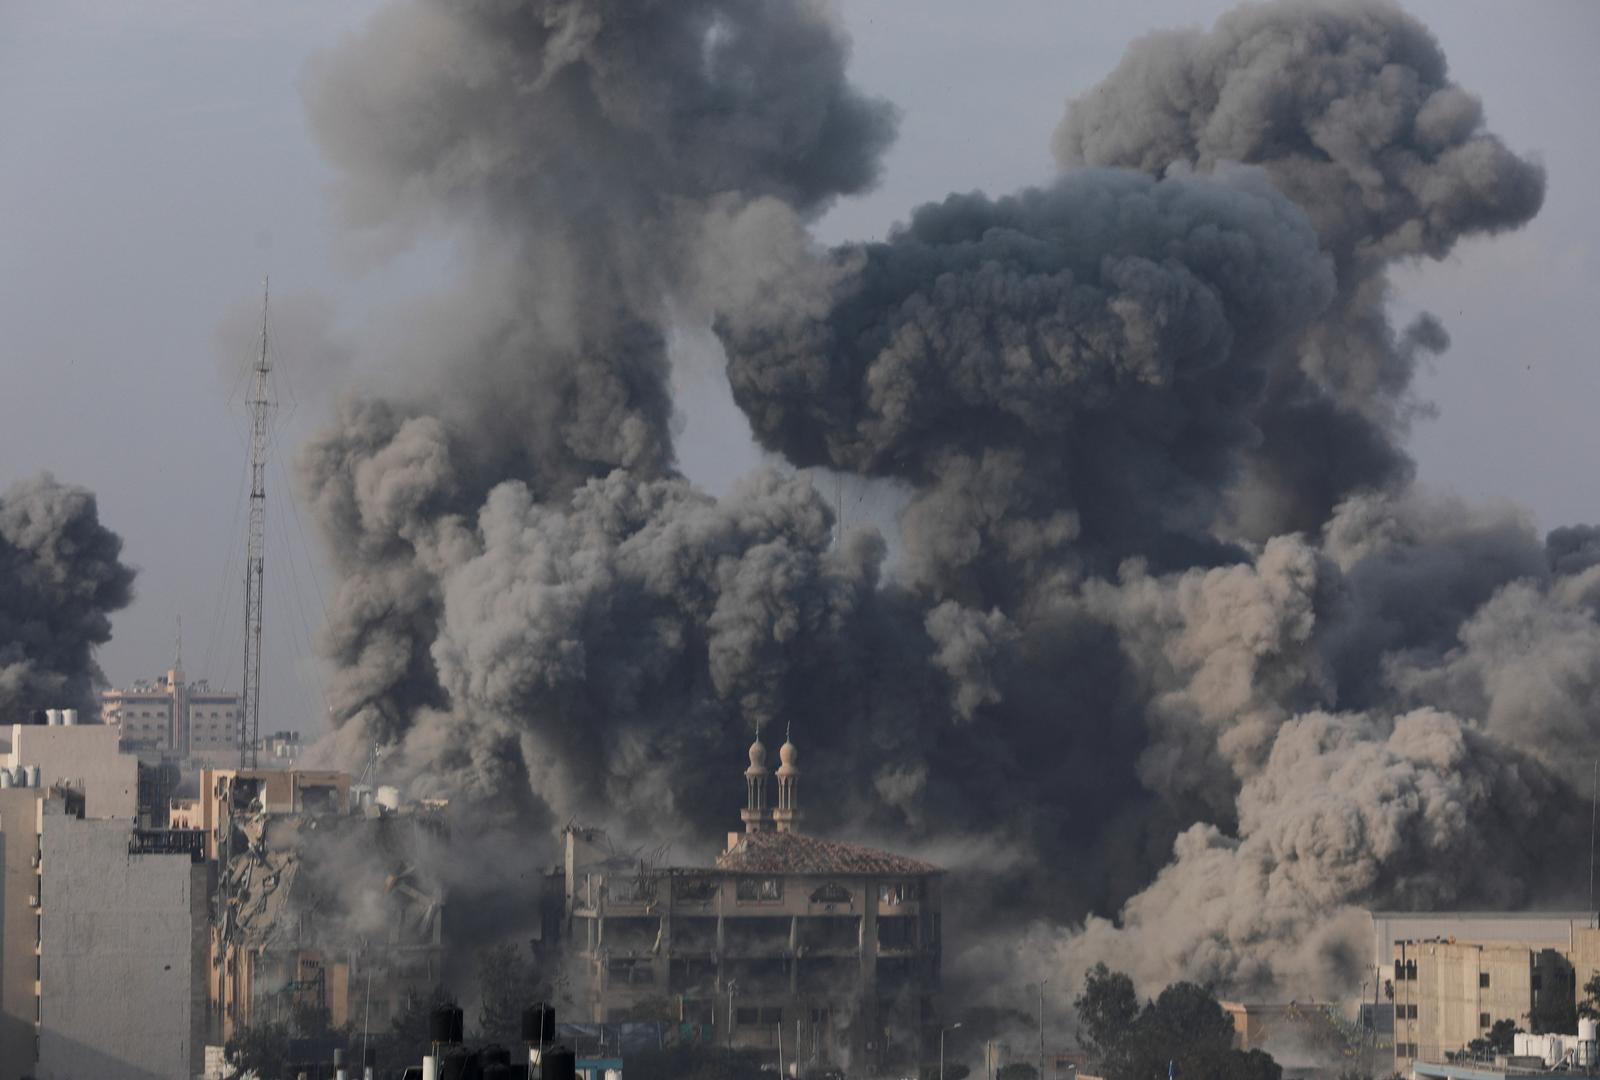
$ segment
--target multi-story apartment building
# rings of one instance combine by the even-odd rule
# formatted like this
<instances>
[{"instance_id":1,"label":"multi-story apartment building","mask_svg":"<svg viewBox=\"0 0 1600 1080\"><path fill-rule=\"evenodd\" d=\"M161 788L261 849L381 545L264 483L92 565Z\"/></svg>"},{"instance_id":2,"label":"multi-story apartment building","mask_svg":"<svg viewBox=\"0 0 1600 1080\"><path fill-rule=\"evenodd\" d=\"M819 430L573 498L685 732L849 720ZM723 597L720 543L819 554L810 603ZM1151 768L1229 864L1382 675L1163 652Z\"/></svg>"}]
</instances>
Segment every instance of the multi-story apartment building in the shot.
<instances>
[{"instance_id":1,"label":"multi-story apartment building","mask_svg":"<svg viewBox=\"0 0 1600 1080\"><path fill-rule=\"evenodd\" d=\"M118 752L115 731L99 726L13 725L0 738L0 856L0 1079L95 1076L109 1080L192 1075L199 1068L205 997L206 878L200 857L200 835L141 830L136 823L137 761Z\"/></svg>"},{"instance_id":2,"label":"multi-story apartment building","mask_svg":"<svg viewBox=\"0 0 1600 1080\"><path fill-rule=\"evenodd\" d=\"M207 1024L212 1042L224 1043L243 1026L289 1020L299 1009L315 1009L335 1029L355 1022L384 1030L413 994L425 996L442 978L444 903L441 888L422 871L422 849L444 844L444 822L436 806L352 801L350 776L342 772L272 769L202 771L199 798L173 800L170 813L173 826L197 829L214 884L215 909L209 944Z\"/></svg>"},{"instance_id":3,"label":"multi-story apartment building","mask_svg":"<svg viewBox=\"0 0 1600 1080\"><path fill-rule=\"evenodd\" d=\"M730 833L727 848L710 867L651 867L613 850L601 830L570 827L565 834L566 963L582 1015L593 1023L643 1018L666 1003L677 1019L696 1025L718 1043L747 1047L784 1045L800 1064L852 1062L857 1068L917 1062L936 1030L941 973L941 869L914 858L799 833L797 750L790 741L780 749L776 806L769 806L766 750L759 740L750 749L742 833Z\"/></svg>"},{"instance_id":4,"label":"multi-story apartment building","mask_svg":"<svg viewBox=\"0 0 1600 1080\"><path fill-rule=\"evenodd\" d=\"M118 730L124 747L133 750L161 751L183 757L224 752L237 748L237 723L240 705L238 693L214 690L205 681L187 682L180 666L176 666L152 682L138 682L129 688L101 692L101 722Z\"/></svg>"},{"instance_id":5,"label":"multi-story apartment building","mask_svg":"<svg viewBox=\"0 0 1600 1080\"><path fill-rule=\"evenodd\" d=\"M1509 1019L1525 1030L1545 994L1574 998L1573 968L1569 950L1526 943L1489 942L1481 943L1439 939L1398 942L1393 947L1393 980L1395 1069L1408 1076L1417 1060L1440 1062L1448 1055L1466 1050L1473 1041L1486 1038L1495 1022Z\"/></svg>"}]
</instances>

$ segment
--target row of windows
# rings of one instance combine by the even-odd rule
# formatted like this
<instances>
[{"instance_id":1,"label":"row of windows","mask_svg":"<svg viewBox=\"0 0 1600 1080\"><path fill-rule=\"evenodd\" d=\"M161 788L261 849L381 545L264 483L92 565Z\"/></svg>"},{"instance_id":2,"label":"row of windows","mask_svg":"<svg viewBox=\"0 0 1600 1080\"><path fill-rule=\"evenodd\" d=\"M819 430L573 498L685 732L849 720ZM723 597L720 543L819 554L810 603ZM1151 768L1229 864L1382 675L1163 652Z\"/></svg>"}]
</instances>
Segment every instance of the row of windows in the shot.
<instances>
[{"instance_id":1,"label":"row of windows","mask_svg":"<svg viewBox=\"0 0 1600 1080\"><path fill-rule=\"evenodd\" d=\"M1417 961L1413 960L1402 961L1397 959L1394 963L1394 981L1415 981L1418 977ZM1480 972L1478 976L1478 988L1488 989L1491 984L1489 972ZM1533 977L1535 990L1539 989L1540 978L1538 973L1534 973Z\"/></svg>"},{"instance_id":2,"label":"row of windows","mask_svg":"<svg viewBox=\"0 0 1600 1080\"><path fill-rule=\"evenodd\" d=\"M742 902L769 902L782 900L783 894L783 878L741 878L737 884L737 899ZM892 905L916 901L922 898L922 882L917 880L882 882L878 887L879 904ZM841 885L828 883L813 891L809 899L814 903L848 903L851 899L851 893Z\"/></svg>"}]
</instances>

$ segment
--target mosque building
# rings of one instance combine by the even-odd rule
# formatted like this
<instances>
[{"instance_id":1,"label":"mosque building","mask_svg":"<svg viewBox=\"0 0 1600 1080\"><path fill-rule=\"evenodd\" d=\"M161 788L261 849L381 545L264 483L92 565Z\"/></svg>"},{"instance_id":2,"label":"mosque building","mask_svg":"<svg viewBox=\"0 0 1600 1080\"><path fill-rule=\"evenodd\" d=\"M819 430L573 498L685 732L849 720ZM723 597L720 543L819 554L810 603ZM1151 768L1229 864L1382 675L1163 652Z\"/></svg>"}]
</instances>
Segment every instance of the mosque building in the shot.
<instances>
[{"instance_id":1,"label":"mosque building","mask_svg":"<svg viewBox=\"0 0 1600 1080\"><path fill-rule=\"evenodd\" d=\"M602 830L572 826L566 830L564 879L568 978L584 1019L599 1023L639 1020L678 1020L685 1034L708 1043L782 1051L787 1063L863 1067L916 1063L936 1033L941 973L941 869L914 858L800 832L798 749L786 738L776 772L776 805L770 803L774 778L759 736L750 748L742 832L730 832L726 849L707 867L654 867L614 848Z\"/></svg>"}]
</instances>

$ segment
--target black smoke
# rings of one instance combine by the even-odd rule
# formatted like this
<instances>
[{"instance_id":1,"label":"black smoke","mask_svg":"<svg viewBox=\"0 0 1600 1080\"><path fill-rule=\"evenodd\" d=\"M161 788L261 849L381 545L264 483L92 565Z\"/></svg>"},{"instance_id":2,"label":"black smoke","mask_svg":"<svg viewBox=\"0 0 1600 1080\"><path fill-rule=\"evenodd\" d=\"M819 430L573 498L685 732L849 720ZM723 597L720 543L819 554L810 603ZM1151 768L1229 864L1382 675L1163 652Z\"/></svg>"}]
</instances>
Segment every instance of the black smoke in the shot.
<instances>
[{"instance_id":1,"label":"black smoke","mask_svg":"<svg viewBox=\"0 0 1600 1080\"><path fill-rule=\"evenodd\" d=\"M77 708L87 716L97 714L94 692L105 680L94 658L94 649L111 638L110 615L132 601L134 572L120 561L122 541L100 523L95 496L85 489L63 484L45 474L13 485L0 496L0 715L6 723L25 722L29 713L44 708Z\"/></svg>"},{"instance_id":2,"label":"black smoke","mask_svg":"<svg viewBox=\"0 0 1600 1080\"><path fill-rule=\"evenodd\" d=\"M803 748L810 825L908 846L952 864L952 940L982 943L955 963L976 978L1005 951L969 929L982 919L1031 928L1015 963L1081 964L1111 953L1151 984L1185 974L1240 991L1341 989L1358 957L1357 905L1522 904L1552 896L1551 853L1577 828L1561 746L1593 746L1579 674L1599 639L1587 531L1536 537L1516 512L1459 506L1415 490L1403 439L1421 409L1410 384L1419 358L1449 345L1437 319L1391 325L1388 268L1527 221L1540 207L1543 173L1492 135L1425 28L1390 4L1273 3L1239 10L1210 30L1152 35L1068 111L1055 140L1062 175L1012 196L960 195L916 210L882 242L820 248L806 227L832 200L872 185L894 112L849 86L843 32L819 3L409 2L395 4L311 70L306 95L354 235L381 252L442 231L464 267L454 289L415 306L381 378L300 455L300 473L342 580L323 640L332 667L333 747L358 760L381 743L385 770L414 789L496 808L533 833L574 815L701 852L734 820L742 748L755 726L792 725ZM735 398L775 463L720 500L699 491L675 469L668 340L714 326ZM836 533L829 505L795 466L891 480L909 491L893 563L874 532Z\"/></svg>"}]
</instances>

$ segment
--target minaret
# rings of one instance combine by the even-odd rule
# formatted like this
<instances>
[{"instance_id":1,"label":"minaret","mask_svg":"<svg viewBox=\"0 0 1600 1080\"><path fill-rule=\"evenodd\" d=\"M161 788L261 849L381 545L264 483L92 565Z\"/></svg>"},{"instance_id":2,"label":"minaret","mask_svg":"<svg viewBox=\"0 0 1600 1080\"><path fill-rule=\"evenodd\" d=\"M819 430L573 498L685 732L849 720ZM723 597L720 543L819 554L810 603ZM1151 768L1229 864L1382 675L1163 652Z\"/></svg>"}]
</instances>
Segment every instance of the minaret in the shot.
<instances>
[{"instance_id":1,"label":"minaret","mask_svg":"<svg viewBox=\"0 0 1600 1080\"><path fill-rule=\"evenodd\" d=\"M747 803L741 815L747 833L771 831L773 826L772 812L768 804L768 782L771 774L766 765L766 751L758 730L756 738L749 750L749 766L745 772L747 791Z\"/></svg>"},{"instance_id":2,"label":"minaret","mask_svg":"<svg viewBox=\"0 0 1600 1080\"><path fill-rule=\"evenodd\" d=\"M797 787L799 772L796 764L797 750L786 729L786 740L780 749L780 766L776 772L778 784L777 806L773 814L776 831L781 833L794 832L800 815L797 803Z\"/></svg>"}]
</instances>

